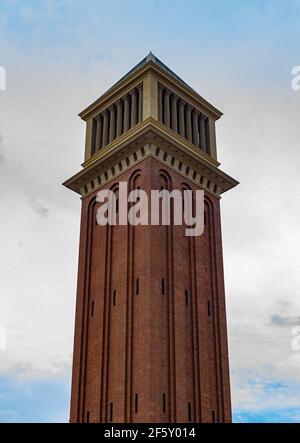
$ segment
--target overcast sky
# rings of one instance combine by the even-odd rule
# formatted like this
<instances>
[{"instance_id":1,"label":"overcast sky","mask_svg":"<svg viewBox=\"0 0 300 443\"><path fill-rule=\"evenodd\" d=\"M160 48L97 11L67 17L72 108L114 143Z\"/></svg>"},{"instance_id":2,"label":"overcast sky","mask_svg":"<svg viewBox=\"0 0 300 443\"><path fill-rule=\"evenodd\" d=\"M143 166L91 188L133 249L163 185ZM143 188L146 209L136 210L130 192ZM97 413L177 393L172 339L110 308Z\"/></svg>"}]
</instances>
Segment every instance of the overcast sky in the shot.
<instances>
[{"instance_id":1,"label":"overcast sky","mask_svg":"<svg viewBox=\"0 0 300 443\"><path fill-rule=\"evenodd\" d=\"M217 123L218 156L222 169L240 181L240 185L222 197L222 223L233 407L235 421L300 421L300 350L292 350L293 327L300 326L300 293L299 270L300 240L299 228L300 214L299 170L300 156L300 92L291 88L293 66L299 65L300 1L261 0L235 1L150 1L0 1L0 64L7 72L7 90L0 92L0 326L7 334L7 350L0 350L0 421L67 421L69 412L70 374L74 319L80 213L80 197L60 184L78 170L83 159L85 128L77 114L151 51L210 102L223 111L224 115Z\"/></svg>"}]
</instances>

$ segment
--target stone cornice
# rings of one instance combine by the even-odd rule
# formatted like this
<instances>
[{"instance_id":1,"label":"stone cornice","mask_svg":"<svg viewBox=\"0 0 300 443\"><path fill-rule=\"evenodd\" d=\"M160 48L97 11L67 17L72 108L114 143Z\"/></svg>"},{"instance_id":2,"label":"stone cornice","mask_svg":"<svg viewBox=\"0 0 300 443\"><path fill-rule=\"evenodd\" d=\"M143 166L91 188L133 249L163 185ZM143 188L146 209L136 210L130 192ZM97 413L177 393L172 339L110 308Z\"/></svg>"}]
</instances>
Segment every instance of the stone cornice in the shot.
<instances>
[{"instance_id":1,"label":"stone cornice","mask_svg":"<svg viewBox=\"0 0 300 443\"><path fill-rule=\"evenodd\" d=\"M137 125L101 150L82 165L83 169L63 184L84 197L144 159L148 156L153 156L190 180L201 186L209 192L217 196L237 185L237 181L219 169L219 163L171 130L155 120L149 119Z\"/></svg>"}]
</instances>

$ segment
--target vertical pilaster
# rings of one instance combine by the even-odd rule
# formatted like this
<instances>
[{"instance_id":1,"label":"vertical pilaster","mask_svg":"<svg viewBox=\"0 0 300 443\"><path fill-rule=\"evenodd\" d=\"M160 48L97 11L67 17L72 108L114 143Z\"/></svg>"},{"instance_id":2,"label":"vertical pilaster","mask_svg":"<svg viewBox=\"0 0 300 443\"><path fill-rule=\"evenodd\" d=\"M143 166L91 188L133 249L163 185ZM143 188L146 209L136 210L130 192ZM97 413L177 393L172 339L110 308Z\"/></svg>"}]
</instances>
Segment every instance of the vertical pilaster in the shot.
<instances>
[{"instance_id":1,"label":"vertical pilaster","mask_svg":"<svg viewBox=\"0 0 300 443\"><path fill-rule=\"evenodd\" d=\"M164 102L164 124L169 127L170 127L170 92L167 88L164 92L163 98Z\"/></svg>"},{"instance_id":2,"label":"vertical pilaster","mask_svg":"<svg viewBox=\"0 0 300 443\"><path fill-rule=\"evenodd\" d=\"M192 140L194 145L198 146L199 144L199 134L198 119L199 115L198 111L194 109L192 113L192 135L193 133Z\"/></svg>"},{"instance_id":3,"label":"vertical pilaster","mask_svg":"<svg viewBox=\"0 0 300 443\"><path fill-rule=\"evenodd\" d=\"M177 115L177 107L178 97L177 95L173 93L171 97L171 128L175 131L177 132L178 128Z\"/></svg>"},{"instance_id":4,"label":"vertical pilaster","mask_svg":"<svg viewBox=\"0 0 300 443\"><path fill-rule=\"evenodd\" d=\"M96 151L100 150L102 146L102 118L100 113L96 118L97 122L96 139Z\"/></svg>"},{"instance_id":5,"label":"vertical pilaster","mask_svg":"<svg viewBox=\"0 0 300 443\"><path fill-rule=\"evenodd\" d=\"M210 118L209 117L208 122L209 148L209 152L212 158L213 157L216 161L217 159L216 138L215 129L215 121Z\"/></svg>"},{"instance_id":6,"label":"vertical pilaster","mask_svg":"<svg viewBox=\"0 0 300 443\"><path fill-rule=\"evenodd\" d=\"M191 112L192 108L190 104L187 104L185 111L186 123L186 137L191 143L192 141L192 129L191 116Z\"/></svg>"},{"instance_id":7,"label":"vertical pilaster","mask_svg":"<svg viewBox=\"0 0 300 443\"><path fill-rule=\"evenodd\" d=\"M115 106L113 105L109 107L110 116L109 129L109 143L110 143L114 140L115 136L116 117L115 112Z\"/></svg>"},{"instance_id":8,"label":"vertical pilaster","mask_svg":"<svg viewBox=\"0 0 300 443\"><path fill-rule=\"evenodd\" d=\"M158 84L158 119L161 123L163 120L163 86L160 84Z\"/></svg>"},{"instance_id":9,"label":"vertical pilaster","mask_svg":"<svg viewBox=\"0 0 300 443\"><path fill-rule=\"evenodd\" d=\"M150 74L143 80L143 120L146 120L148 118L152 118L158 121L158 83L155 77Z\"/></svg>"},{"instance_id":10,"label":"vertical pilaster","mask_svg":"<svg viewBox=\"0 0 300 443\"><path fill-rule=\"evenodd\" d=\"M85 149L85 161L91 157L92 153L92 137L93 123L93 119L91 118L86 121L86 130Z\"/></svg>"},{"instance_id":11,"label":"vertical pilaster","mask_svg":"<svg viewBox=\"0 0 300 443\"><path fill-rule=\"evenodd\" d=\"M117 116L116 133L116 137L119 137L122 133L123 115L123 110L122 101L123 100L119 99L116 104L117 112Z\"/></svg>"},{"instance_id":12,"label":"vertical pilaster","mask_svg":"<svg viewBox=\"0 0 300 443\"><path fill-rule=\"evenodd\" d=\"M138 93L138 122L140 123L142 121L143 117L143 90L142 85L139 85L137 89Z\"/></svg>"},{"instance_id":13,"label":"vertical pilaster","mask_svg":"<svg viewBox=\"0 0 300 443\"><path fill-rule=\"evenodd\" d=\"M106 108L103 112L103 125L102 142L102 147L104 147L108 144L109 136L108 132L109 124L109 113L107 109Z\"/></svg>"},{"instance_id":14,"label":"vertical pilaster","mask_svg":"<svg viewBox=\"0 0 300 443\"><path fill-rule=\"evenodd\" d=\"M130 96L127 94L124 98L124 120L123 124L124 132L128 130L130 126Z\"/></svg>"},{"instance_id":15,"label":"vertical pilaster","mask_svg":"<svg viewBox=\"0 0 300 443\"><path fill-rule=\"evenodd\" d=\"M137 92L135 88L131 93L131 126L132 128L135 124L136 125L138 117L137 100Z\"/></svg>"},{"instance_id":16,"label":"vertical pilaster","mask_svg":"<svg viewBox=\"0 0 300 443\"><path fill-rule=\"evenodd\" d=\"M202 114L201 113L199 121L200 125L200 148L204 150L206 153L206 141L205 126L205 122L206 116L205 116Z\"/></svg>"},{"instance_id":17,"label":"vertical pilaster","mask_svg":"<svg viewBox=\"0 0 300 443\"><path fill-rule=\"evenodd\" d=\"M178 119L179 129L179 134L183 137L185 137L185 115L184 110L185 104L183 100L181 99L180 98L179 105Z\"/></svg>"}]
</instances>

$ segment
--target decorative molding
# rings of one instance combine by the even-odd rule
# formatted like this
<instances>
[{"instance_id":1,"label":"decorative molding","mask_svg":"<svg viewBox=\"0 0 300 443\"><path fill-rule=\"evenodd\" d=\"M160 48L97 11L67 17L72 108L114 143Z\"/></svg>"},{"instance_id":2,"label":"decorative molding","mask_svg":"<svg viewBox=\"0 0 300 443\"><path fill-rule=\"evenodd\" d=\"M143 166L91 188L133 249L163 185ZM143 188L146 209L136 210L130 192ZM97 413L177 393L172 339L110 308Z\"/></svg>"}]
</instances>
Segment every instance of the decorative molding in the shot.
<instances>
[{"instance_id":1,"label":"decorative molding","mask_svg":"<svg viewBox=\"0 0 300 443\"><path fill-rule=\"evenodd\" d=\"M213 160L207 155L176 133L159 122L150 119L136 126L101 150L91 159L83 164L83 169L64 183L65 186L80 194L84 197L90 194L150 155L157 159L210 193L219 197L224 192L236 186L238 182L218 168L219 163Z\"/></svg>"},{"instance_id":2,"label":"decorative molding","mask_svg":"<svg viewBox=\"0 0 300 443\"><path fill-rule=\"evenodd\" d=\"M164 148L152 143L149 143L131 152L120 161L113 165L107 167L101 171L96 169L87 177L85 181L76 185L80 188L75 190L80 193L82 197L86 197L95 191L111 181L142 161L151 156L178 173L215 196L220 197L221 193L225 191L217 177L212 175L209 171L202 170L202 171L196 169L170 153Z\"/></svg>"}]
</instances>

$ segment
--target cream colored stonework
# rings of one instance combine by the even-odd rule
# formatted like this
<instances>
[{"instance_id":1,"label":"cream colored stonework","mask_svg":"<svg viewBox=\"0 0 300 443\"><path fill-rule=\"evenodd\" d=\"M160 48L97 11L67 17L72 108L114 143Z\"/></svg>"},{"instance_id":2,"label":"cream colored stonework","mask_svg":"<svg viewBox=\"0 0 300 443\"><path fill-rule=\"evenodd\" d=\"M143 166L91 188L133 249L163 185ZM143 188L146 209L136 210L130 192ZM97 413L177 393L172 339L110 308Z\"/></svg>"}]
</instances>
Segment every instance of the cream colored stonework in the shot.
<instances>
[{"instance_id":1,"label":"cream colored stonework","mask_svg":"<svg viewBox=\"0 0 300 443\"><path fill-rule=\"evenodd\" d=\"M237 181L220 170L217 158L215 127L215 121L223 114L214 107L182 81L169 73L151 59L127 75L80 114L81 118L86 121L86 135L85 160L82 166L84 168L63 184L78 193L83 197L91 193L150 155L214 195L219 197L222 193L237 185ZM193 113L200 113L208 118L210 155L196 145L192 143L192 135L195 140L195 133L191 134L191 127L187 125L187 139L174 129L174 101L183 102L187 105L187 113L190 106L194 109ZM92 149L92 121L111 106L115 105L111 120L113 124L117 122L117 137L93 154ZM120 109L120 99L128 96L137 88L141 88L142 105L139 116L135 116L134 126L129 129L123 127L122 134L120 128L120 122L114 113ZM173 117L170 123L173 129L159 121L159 103L158 96L161 85L172 92ZM131 97L131 103L135 108L136 104Z\"/></svg>"}]
</instances>

